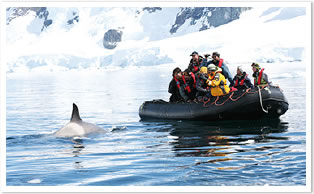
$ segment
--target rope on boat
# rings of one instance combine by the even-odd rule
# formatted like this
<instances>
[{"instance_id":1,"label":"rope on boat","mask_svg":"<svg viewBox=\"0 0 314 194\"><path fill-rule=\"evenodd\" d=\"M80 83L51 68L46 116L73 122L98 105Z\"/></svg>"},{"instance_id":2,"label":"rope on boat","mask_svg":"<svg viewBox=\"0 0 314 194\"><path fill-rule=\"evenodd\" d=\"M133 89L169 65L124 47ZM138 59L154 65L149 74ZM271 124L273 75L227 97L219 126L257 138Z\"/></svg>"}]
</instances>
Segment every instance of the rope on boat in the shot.
<instances>
[{"instance_id":1,"label":"rope on boat","mask_svg":"<svg viewBox=\"0 0 314 194\"><path fill-rule=\"evenodd\" d=\"M249 89L245 89L247 90L240 96L235 99L232 98L232 96L234 93L233 91L232 95L229 96L231 97L229 97L231 101L237 101L238 100L247 93L250 93L248 92L252 89L251 88L247 88Z\"/></svg>"},{"instance_id":2,"label":"rope on boat","mask_svg":"<svg viewBox=\"0 0 314 194\"><path fill-rule=\"evenodd\" d=\"M261 89L258 85L258 89L259 95L260 103L262 110L266 113L268 113L268 110L266 110L263 108L262 99L261 93Z\"/></svg>"},{"instance_id":3,"label":"rope on boat","mask_svg":"<svg viewBox=\"0 0 314 194\"><path fill-rule=\"evenodd\" d=\"M232 91L232 94L226 99L228 100L226 100L222 103L221 104L217 104L217 102L215 102L216 107L217 106L221 106L225 104L230 98L231 100L231 96L232 97L234 93Z\"/></svg>"},{"instance_id":4,"label":"rope on boat","mask_svg":"<svg viewBox=\"0 0 314 194\"><path fill-rule=\"evenodd\" d=\"M221 104L217 104L218 99L219 101L219 96L216 97L216 100L209 105L206 104L211 101L210 97L207 101L203 101L203 107L207 107L206 108L214 104L217 106L221 106L225 104L229 99L234 102L238 100L244 96L246 94L253 94L259 92L260 102L262 109L265 113L268 113L268 110L266 110L263 108L262 101L261 90L265 88L268 85L263 85L265 86L258 86L258 91L251 92L251 88L246 89L246 90L243 94L238 97L234 99L231 97L235 94L234 93L233 91L230 96L222 103Z\"/></svg>"},{"instance_id":5,"label":"rope on boat","mask_svg":"<svg viewBox=\"0 0 314 194\"><path fill-rule=\"evenodd\" d=\"M209 101L210 103L211 98L210 98L206 101L204 101L203 107L207 107L206 108L214 104L215 102L215 105L218 100L219 100L219 96L217 96L215 101L210 104L211 105L206 105Z\"/></svg>"}]
</instances>

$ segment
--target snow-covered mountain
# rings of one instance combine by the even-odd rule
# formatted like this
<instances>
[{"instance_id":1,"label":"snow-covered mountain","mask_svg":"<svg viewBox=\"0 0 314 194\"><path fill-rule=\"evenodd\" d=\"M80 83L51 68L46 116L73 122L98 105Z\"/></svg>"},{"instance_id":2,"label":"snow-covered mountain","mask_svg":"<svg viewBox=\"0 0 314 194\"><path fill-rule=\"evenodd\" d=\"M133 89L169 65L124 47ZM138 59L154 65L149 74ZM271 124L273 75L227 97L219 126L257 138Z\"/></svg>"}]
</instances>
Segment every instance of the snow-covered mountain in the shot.
<instances>
[{"instance_id":1,"label":"snow-covered mountain","mask_svg":"<svg viewBox=\"0 0 314 194\"><path fill-rule=\"evenodd\" d=\"M190 26L195 25L197 24L202 26L198 29L201 30L206 30L212 27L217 27L221 25L226 24L233 21L237 19L239 19L240 14L244 11L245 11L251 8L243 7L198 7L194 8L181 8L179 12L176 16L175 23L172 27L170 31L172 33L176 33L180 28L183 25L189 20L189 22Z\"/></svg>"},{"instance_id":2,"label":"snow-covered mountain","mask_svg":"<svg viewBox=\"0 0 314 194\"><path fill-rule=\"evenodd\" d=\"M36 8L7 8L7 24L6 28L7 36L6 50L8 65L7 72L42 71L62 71L70 69L97 69L130 66L148 66L172 63L180 66L186 66L191 52L195 50L203 54L215 51L219 51L226 60L231 63L240 63L253 61L262 62L289 61L302 60L306 41L305 8L276 8L202 7L189 8L169 7L119 8L65 8L40 7Z\"/></svg>"},{"instance_id":3,"label":"snow-covered mountain","mask_svg":"<svg viewBox=\"0 0 314 194\"><path fill-rule=\"evenodd\" d=\"M161 36L149 36L150 38L155 39L165 38L176 33L181 30L182 26L185 24L189 26L189 32L194 31L199 31L208 29L212 27L216 27L230 22L239 18L240 14L250 8L245 7L241 8L235 7L195 7L173 8L149 7L142 8L124 8L119 11L125 13L121 14L127 16L133 19L133 23L147 23L146 27L151 28L152 26L156 26L156 28L164 30ZM54 24L56 19L62 19L65 26L66 25L70 26L80 22L80 9L71 8L67 9L59 9L43 7L12 7L7 9L7 23L8 25L15 19L22 16L33 15L33 22L29 28L32 28L32 32L40 33L50 26ZM103 9L98 8L90 10L90 14L94 14L103 19L109 20L120 17L120 15L115 15L115 11L119 9ZM120 20L118 24L116 24L122 33L127 24ZM167 25L167 28L161 28L166 22L173 25ZM64 15L60 17L57 16L57 12L63 12ZM164 18L166 21L160 23L160 18ZM115 33L118 29L112 30L110 31ZM145 31L152 31L149 29ZM103 27L109 27L108 25ZM157 16L159 21L157 21Z\"/></svg>"}]
</instances>

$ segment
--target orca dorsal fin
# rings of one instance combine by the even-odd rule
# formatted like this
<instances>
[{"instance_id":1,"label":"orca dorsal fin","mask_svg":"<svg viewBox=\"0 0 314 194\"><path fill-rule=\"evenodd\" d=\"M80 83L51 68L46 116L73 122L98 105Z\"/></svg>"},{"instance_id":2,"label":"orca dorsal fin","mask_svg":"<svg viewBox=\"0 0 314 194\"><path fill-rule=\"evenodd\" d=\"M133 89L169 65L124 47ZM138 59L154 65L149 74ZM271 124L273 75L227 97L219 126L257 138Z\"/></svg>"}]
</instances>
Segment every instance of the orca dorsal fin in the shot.
<instances>
[{"instance_id":1,"label":"orca dorsal fin","mask_svg":"<svg viewBox=\"0 0 314 194\"><path fill-rule=\"evenodd\" d=\"M78 108L76 104L74 102L73 105L73 110L72 111L71 122L76 121L81 121L82 119L80 117Z\"/></svg>"}]
</instances>

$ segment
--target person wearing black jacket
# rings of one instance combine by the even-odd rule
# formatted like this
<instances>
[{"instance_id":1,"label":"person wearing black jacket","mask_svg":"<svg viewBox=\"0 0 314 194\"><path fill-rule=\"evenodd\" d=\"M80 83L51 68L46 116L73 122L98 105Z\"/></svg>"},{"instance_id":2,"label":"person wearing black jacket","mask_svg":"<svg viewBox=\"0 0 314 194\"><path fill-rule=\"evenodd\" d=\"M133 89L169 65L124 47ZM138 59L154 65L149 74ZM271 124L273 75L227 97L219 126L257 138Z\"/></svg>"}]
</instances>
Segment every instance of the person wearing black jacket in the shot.
<instances>
[{"instance_id":1,"label":"person wearing black jacket","mask_svg":"<svg viewBox=\"0 0 314 194\"><path fill-rule=\"evenodd\" d=\"M201 101L205 97L209 98L211 96L210 89L207 84L206 81L208 80L207 67L203 67L205 66L201 67L199 72L198 73L196 77L196 91L197 89L196 97L198 101Z\"/></svg>"},{"instance_id":2,"label":"person wearing black jacket","mask_svg":"<svg viewBox=\"0 0 314 194\"><path fill-rule=\"evenodd\" d=\"M233 87L239 90L243 90L248 88L252 88L253 86L253 84L252 84L250 79L249 78L247 73L243 71L242 67L240 66L238 66L237 69L237 73L233 79L233 83L232 83L231 87Z\"/></svg>"},{"instance_id":3,"label":"person wearing black jacket","mask_svg":"<svg viewBox=\"0 0 314 194\"><path fill-rule=\"evenodd\" d=\"M189 64L187 69L184 71L189 73L191 72L195 74L199 72L201 64L203 63L204 58L198 54L199 53L195 51L189 56L193 56L192 57Z\"/></svg>"},{"instance_id":4,"label":"person wearing black jacket","mask_svg":"<svg viewBox=\"0 0 314 194\"><path fill-rule=\"evenodd\" d=\"M176 67L173 71L173 78L169 84L168 92L172 94L170 97L170 102L178 102L183 101L190 102L195 99L196 89L196 79L193 73L188 74L187 72L182 72L180 68Z\"/></svg>"},{"instance_id":5,"label":"person wearing black jacket","mask_svg":"<svg viewBox=\"0 0 314 194\"><path fill-rule=\"evenodd\" d=\"M181 84L180 81L179 81L182 76L182 72L180 68L178 68L178 67L174 69L173 72L172 76L173 78L169 84L168 92L171 94L169 101L172 102L178 102L183 101L185 100L181 97L180 92L178 87L178 83L179 85Z\"/></svg>"}]
</instances>

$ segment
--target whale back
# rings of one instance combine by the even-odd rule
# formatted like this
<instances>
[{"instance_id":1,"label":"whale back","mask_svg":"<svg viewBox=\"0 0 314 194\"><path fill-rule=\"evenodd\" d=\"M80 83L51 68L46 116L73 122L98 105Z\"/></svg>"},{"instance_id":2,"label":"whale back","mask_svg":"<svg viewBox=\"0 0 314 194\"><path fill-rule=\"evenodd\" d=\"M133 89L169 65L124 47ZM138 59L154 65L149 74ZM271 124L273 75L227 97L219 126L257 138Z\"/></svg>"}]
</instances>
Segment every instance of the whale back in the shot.
<instances>
[{"instance_id":1,"label":"whale back","mask_svg":"<svg viewBox=\"0 0 314 194\"><path fill-rule=\"evenodd\" d=\"M103 129L94 124L83 121L80 116L79 113L78 107L73 102L73 107L71 119L69 123L68 123L63 127L54 133L55 136L58 137L67 137L84 136L91 133L103 133L104 131Z\"/></svg>"},{"instance_id":2,"label":"whale back","mask_svg":"<svg viewBox=\"0 0 314 194\"><path fill-rule=\"evenodd\" d=\"M73 102L73 107L72 114L70 122L73 122L82 121L82 119L80 117L78 108L76 104L74 103Z\"/></svg>"}]
</instances>

